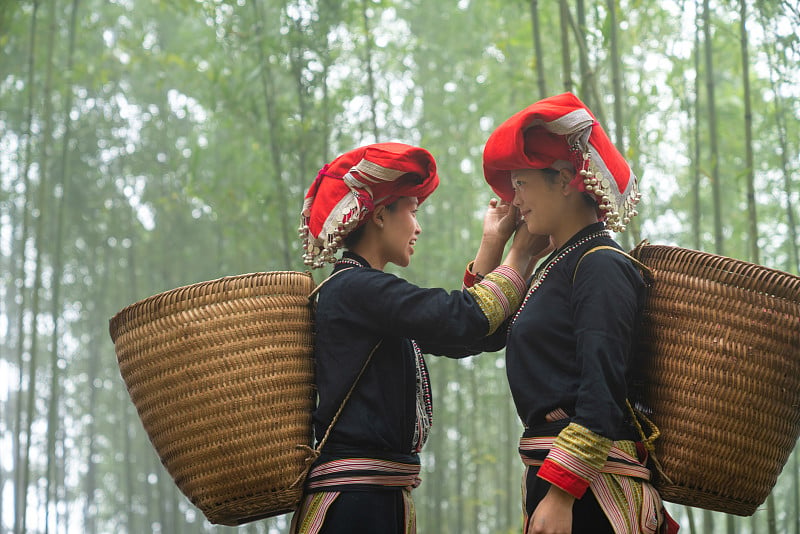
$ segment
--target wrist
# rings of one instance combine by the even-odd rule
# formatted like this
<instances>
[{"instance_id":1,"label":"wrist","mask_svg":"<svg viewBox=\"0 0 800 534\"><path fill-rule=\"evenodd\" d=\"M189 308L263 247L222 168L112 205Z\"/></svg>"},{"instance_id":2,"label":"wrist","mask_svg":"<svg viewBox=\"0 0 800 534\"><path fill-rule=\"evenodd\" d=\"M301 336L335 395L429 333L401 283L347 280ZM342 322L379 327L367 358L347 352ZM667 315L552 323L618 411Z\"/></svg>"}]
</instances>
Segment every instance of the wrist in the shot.
<instances>
[{"instance_id":1,"label":"wrist","mask_svg":"<svg viewBox=\"0 0 800 534\"><path fill-rule=\"evenodd\" d=\"M481 238L480 245L483 248L487 248L493 250L498 250L502 251L505 247L509 239L496 234L483 234Z\"/></svg>"},{"instance_id":2,"label":"wrist","mask_svg":"<svg viewBox=\"0 0 800 534\"><path fill-rule=\"evenodd\" d=\"M524 276L532 259L532 255L528 252L511 248L509 251L504 262L503 263L514 269L522 276Z\"/></svg>"}]
</instances>

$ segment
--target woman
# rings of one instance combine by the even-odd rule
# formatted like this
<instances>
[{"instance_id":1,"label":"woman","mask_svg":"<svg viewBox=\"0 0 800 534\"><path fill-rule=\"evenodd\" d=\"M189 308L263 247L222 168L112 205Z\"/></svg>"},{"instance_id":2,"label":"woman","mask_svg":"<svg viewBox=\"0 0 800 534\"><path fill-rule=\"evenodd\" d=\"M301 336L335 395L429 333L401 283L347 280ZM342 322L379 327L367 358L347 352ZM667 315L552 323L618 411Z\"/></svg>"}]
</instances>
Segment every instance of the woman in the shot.
<instances>
[{"instance_id":1,"label":"woman","mask_svg":"<svg viewBox=\"0 0 800 534\"><path fill-rule=\"evenodd\" d=\"M324 442L307 478L304 499L294 521L293 533L415 533L415 517L410 489L419 485L419 454L432 424L432 406L429 379L422 352L458 357L476 353L469 347L496 330L521 302L525 272L532 259L531 245L522 238L514 240L504 264L486 274L483 280L464 292L421 288L382 270L389 262L402 267L408 266L421 230L416 218L417 208L439 185L435 162L427 150L398 143L381 143L360 148L340 156L321 170L304 199L302 235L306 264L314 268L333 262L333 273L319 288L316 315L315 359L318 402L313 418L316 439ZM484 232L490 234L501 228L506 240L514 221L508 218L509 206L491 205ZM346 250L339 259L335 255L342 245Z\"/></svg>"},{"instance_id":2,"label":"woman","mask_svg":"<svg viewBox=\"0 0 800 534\"><path fill-rule=\"evenodd\" d=\"M521 307L508 322L506 348L508 381L518 413L525 427L519 450L526 468L523 487L524 533L604 533L677 532L677 526L665 512L660 498L649 482L645 451L639 443L626 402L630 373L637 365L633 342L647 289L639 272L623 254L599 246L621 250L607 230L624 231L639 199L635 176L587 107L575 95L568 93L541 100L509 118L490 135L484 150L484 175L491 188L503 199L518 208L528 233L550 236L554 250L536 271ZM491 269L497 250L481 249L465 281Z\"/></svg>"}]
</instances>

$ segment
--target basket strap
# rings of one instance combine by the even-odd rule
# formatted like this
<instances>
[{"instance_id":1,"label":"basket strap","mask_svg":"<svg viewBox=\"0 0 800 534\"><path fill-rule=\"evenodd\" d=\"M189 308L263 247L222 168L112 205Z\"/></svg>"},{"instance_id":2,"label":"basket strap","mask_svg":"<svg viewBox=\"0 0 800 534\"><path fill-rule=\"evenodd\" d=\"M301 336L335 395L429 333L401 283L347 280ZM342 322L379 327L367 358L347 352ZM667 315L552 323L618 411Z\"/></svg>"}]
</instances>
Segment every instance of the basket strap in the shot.
<instances>
[{"instance_id":1,"label":"basket strap","mask_svg":"<svg viewBox=\"0 0 800 534\"><path fill-rule=\"evenodd\" d=\"M633 423L637 430L641 438L643 444L653 462L655 469L661 478L670 484L675 484L665 473L655 453L655 448L654 443L661 435L659 428L641 411L634 408L628 399L626 399L626 404ZM648 437L640 422L640 418L649 428L650 434Z\"/></svg>"},{"instance_id":2,"label":"basket strap","mask_svg":"<svg viewBox=\"0 0 800 534\"><path fill-rule=\"evenodd\" d=\"M311 300L313 299L324 284L333 278L337 275L348 270L354 269L356 267L347 267L347 268L337 271L333 273L317 285L308 296L308 299Z\"/></svg>"},{"instance_id":3,"label":"basket strap","mask_svg":"<svg viewBox=\"0 0 800 534\"><path fill-rule=\"evenodd\" d=\"M323 437L316 448L312 448L306 445L298 445L297 449L305 450L310 454L305 460L306 466L290 487L294 487L303 481L308 474L314 461L319 457L323 448L327 441L334 426L338 420L346 404L350 398L373 356L383 341L381 339L371 351L349 390L342 401L337 411L334 415Z\"/></svg>"},{"instance_id":4,"label":"basket strap","mask_svg":"<svg viewBox=\"0 0 800 534\"><path fill-rule=\"evenodd\" d=\"M659 428L640 410L635 410L628 399L625 400L633 423L637 430L644 446L648 452L659 475L664 480L671 484L673 483L669 477L665 474L661 465L655 453L655 448L654 443L661 435ZM599 250L612 250L626 257L639 268L645 278L648 285L652 284L654 280L653 270L635 257L617 248L606 245L600 245L585 252L576 265L573 275L573 284L577 273L578 268L583 259L589 254ZM650 435L648 437L640 422L640 418L649 428ZM645 245L645 240L636 247L635 252Z\"/></svg>"},{"instance_id":5,"label":"basket strap","mask_svg":"<svg viewBox=\"0 0 800 534\"><path fill-rule=\"evenodd\" d=\"M629 254L617 248L606 245L601 245L596 247L592 248L585 252L576 265L573 275L573 283L574 283L580 264L587 255L599 250L612 250L624 256L634 263L642 272L648 284L649 285L653 283L654 277L652 269L636 258Z\"/></svg>"}]
</instances>

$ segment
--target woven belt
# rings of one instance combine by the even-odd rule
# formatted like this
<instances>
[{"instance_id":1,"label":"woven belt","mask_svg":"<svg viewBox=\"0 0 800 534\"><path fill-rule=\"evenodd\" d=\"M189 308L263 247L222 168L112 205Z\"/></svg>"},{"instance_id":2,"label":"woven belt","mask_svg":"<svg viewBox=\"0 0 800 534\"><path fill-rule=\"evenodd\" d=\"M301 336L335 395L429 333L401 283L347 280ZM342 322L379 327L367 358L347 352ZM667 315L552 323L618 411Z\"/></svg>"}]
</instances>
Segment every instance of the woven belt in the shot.
<instances>
[{"instance_id":1,"label":"woven belt","mask_svg":"<svg viewBox=\"0 0 800 534\"><path fill-rule=\"evenodd\" d=\"M407 488L416 488L421 482L419 475L421 467L419 463L408 463L370 458L344 458L319 464L312 469L308 476L306 487L309 492L328 491L340 491L355 486L377 486Z\"/></svg>"},{"instance_id":2,"label":"woven belt","mask_svg":"<svg viewBox=\"0 0 800 534\"><path fill-rule=\"evenodd\" d=\"M628 476L645 480L651 480L651 471L636 458L616 445L612 445L606 462L600 472L610 474ZM528 466L541 466L556 438L552 436L543 436L541 437L524 437L520 439L519 450L523 463ZM614 442L622 444L624 442Z\"/></svg>"}]
</instances>

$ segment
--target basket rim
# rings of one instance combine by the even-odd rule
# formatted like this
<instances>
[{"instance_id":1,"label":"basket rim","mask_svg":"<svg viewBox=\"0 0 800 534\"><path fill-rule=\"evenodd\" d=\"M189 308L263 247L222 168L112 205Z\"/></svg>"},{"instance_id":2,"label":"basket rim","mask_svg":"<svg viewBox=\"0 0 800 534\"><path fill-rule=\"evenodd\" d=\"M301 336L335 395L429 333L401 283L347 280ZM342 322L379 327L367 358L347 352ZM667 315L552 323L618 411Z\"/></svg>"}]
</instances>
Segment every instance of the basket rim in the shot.
<instances>
[{"instance_id":1,"label":"basket rim","mask_svg":"<svg viewBox=\"0 0 800 534\"><path fill-rule=\"evenodd\" d=\"M671 245L651 244L645 239L631 251L631 255L647 265L647 260L641 257L649 252L658 252L669 253L690 259L693 266L691 271L699 271L703 269L742 277L753 282L745 285L735 285L739 289L768 295L772 297L796 302L800 300L800 276L778 269L736 258L721 255L709 252ZM658 267L647 266L657 271ZM751 272L757 272L758 276L753 276ZM727 284L720 278L719 283Z\"/></svg>"},{"instance_id":2,"label":"basket rim","mask_svg":"<svg viewBox=\"0 0 800 534\"><path fill-rule=\"evenodd\" d=\"M176 302L184 302L196 297L198 293L207 288L219 285L234 284L244 280L277 275L300 275L313 282L314 280L312 273L308 271L280 270L278 271L263 271L224 276L219 278L184 285L155 294L132 303L124 307L109 319L109 332L112 342L116 343L120 327L124 323L138 310L154 303L171 298Z\"/></svg>"}]
</instances>

